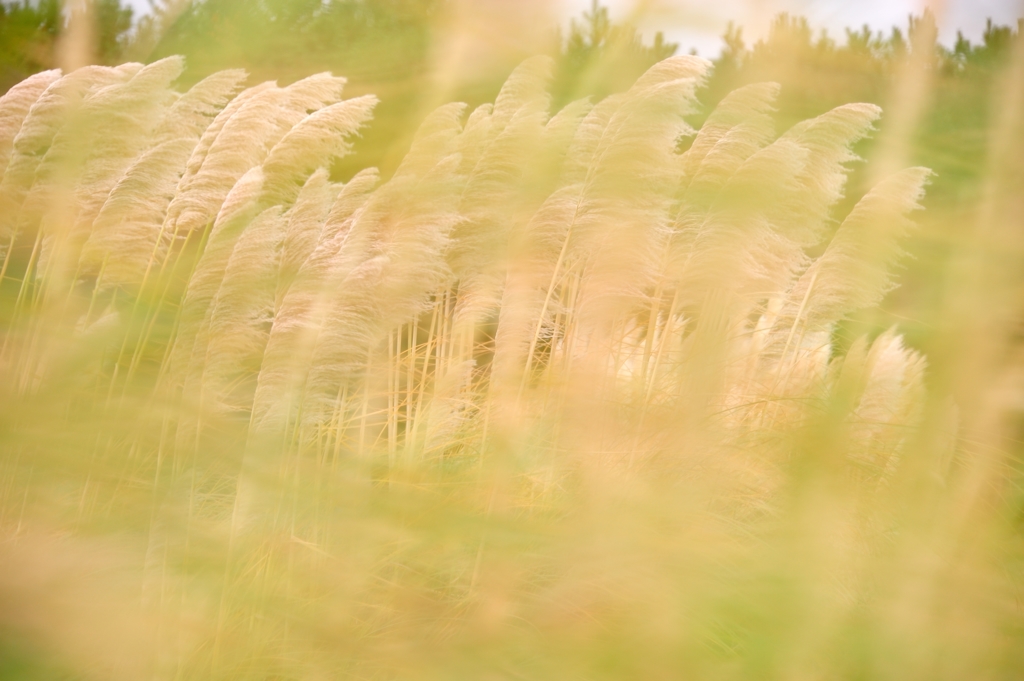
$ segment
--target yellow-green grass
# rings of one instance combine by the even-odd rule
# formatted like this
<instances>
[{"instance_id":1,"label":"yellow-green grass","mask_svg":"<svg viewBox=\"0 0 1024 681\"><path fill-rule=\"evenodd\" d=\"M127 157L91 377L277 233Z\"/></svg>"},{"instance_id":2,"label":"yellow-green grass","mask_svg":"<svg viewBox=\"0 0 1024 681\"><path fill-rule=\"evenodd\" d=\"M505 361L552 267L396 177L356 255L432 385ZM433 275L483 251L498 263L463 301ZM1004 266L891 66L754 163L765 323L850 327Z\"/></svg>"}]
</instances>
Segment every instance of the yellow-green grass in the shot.
<instances>
[{"instance_id":1,"label":"yellow-green grass","mask_svg":"<svg viewBox=\"0 0 1024 681\"><path fill-rule=\"evenodd\" d=\"M329 75L242 90L243 73L219 73L179 96L180 59L39 76L0 99L2 300L0 463L0 588L4 673L12 678L303 679L1013 678L1021 669L1019 500L1013 430L1021 400L1014 338L1021 129L1020 54L991 133L993 153L961 257L950 260L940 326L927 336L928 357L906 347L897 329L849 338L888 294L929 175L888 139L867 165L873 186L841 202L854 144L871 133L878 107L853 103L778 133L770 116L779 87L760 83L735 91L695 130L688 125L710 65L681 56L657 63L625 94L550 111L551 61L533 58L515 70L492 106L444 105L428 117L393 175L364 170L339 183L327 170L339 157L358 168L351 143L371 121L374 97L342 98L343 80ZM920 107L906 100L892 116L912 119Z\"/></svg>"}]
</instances>

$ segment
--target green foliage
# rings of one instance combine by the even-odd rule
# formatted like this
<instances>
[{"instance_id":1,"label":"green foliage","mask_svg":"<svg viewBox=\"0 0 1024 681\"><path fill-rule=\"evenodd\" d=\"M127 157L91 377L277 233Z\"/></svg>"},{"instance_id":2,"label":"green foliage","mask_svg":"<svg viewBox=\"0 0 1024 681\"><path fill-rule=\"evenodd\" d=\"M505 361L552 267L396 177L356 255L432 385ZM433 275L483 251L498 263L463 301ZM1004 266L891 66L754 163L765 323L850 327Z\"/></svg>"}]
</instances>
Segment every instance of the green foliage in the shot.
<instances>
[{"instance_id":1,"label":"green foliage","mask_svg":"<svg viewBox=\"0 0 1024 681\"><path fill-rule=\"evenodd\" d=\"M1010 26L997 26L989 19L980 45L973 45L958 31L956 43L952 51L948 56L958 70L997 68L1004 65L1010 57L1014 42L1024 30L1024 19L1020 20L1016 33Z\"/></svg>"},{"instance_id":2,"label":"green foliage","mask_svg":"<svg viewBox=\"0 0 1024 681\"><path fill-rule=\"evenodd\" d=\"M315 0L281 0L257 3L245 3L234 0L206 0L187 4L160 38L154 56L184 52L196 77L201 77L215 70L243 64L260 75L285 67L296 72L307 72L311 69L332 69L360 79L405 77L422 69L425 58L425 45L433 17L441 3L436 0L413 0L364 2L356 0L335 0L325 3Z\"/></svg>"},{"instance_id":3,"label":"green foliage","mask_svg":"<svg viewBox=\"0 0 1024 681\"><path fill-rule=\"evenodd\" d=\"M122 0L97 0L93 6L97 56L100 63L118 63L123 60L123 56L130 45L131 33L133 26L133 9L129 6L122 5Z\"/></svg>"},{"instance_id":4,"label":"green foliage","mask_svg":"<svg viewBox=\"0 0 1024 681\"><path fill-rule=\"evenodd\" d=\"M612 23L607 8L600 5L599 0L593 0L590 12L584 12L580 20L572 20L567 38L558 40L561 46L553 89L556 101L561 103L584 96L590 96L599 99L613 93L623 91L653 64L676 54L678 44L666 43L661 32L656 33L653 44L646 45L634 27Z\"/></svg>"},{"instance_id":5,"label":"green foliage","mask_svg":"<svg viewBox=\"0 0 1024 681\"><path fill-rule=\"evenodd\" d=\"M814 109L826 110L854 90L860 98L878 102L889 93L894 75L916 44L931 53L933 70L947 76L961 75L965 78L982 78L979 88L988 86L993 71L1006 65L1018 33L1010 27L993 25L989 20L981 45L973 46L960 33L952 51L937 44L934 18L926 12L921 18L910 16L906 32L894 26L888 36L879 31L873 33L867 25L858 30L845 29L845 43L838 44L824 32L815 37L806 19L783 13L774 18L768 36L748 49L740 27L730 23L723 37L724 47L721 56L715 60L716 72L709 86L710 101L719 101L716 92L727 93L739 83L770 79L783 83L783 98L780 104L780 117L800 119ZM943 79L937 85L939 90L956 87L952 79ZM799 97L801 110L794 109L797 101Z\"/></svg>"},{"instance_id":6,"label":"green foliage","mask_svg":"<svg viewBox=\"0 0 1024 681\"><path fill-rule=\"evenodd\" d=\"M4 91L33 73L56 67L56 44L65 28L67 19L61 8L61 0L1 0L0 5L0 90ZM95 33L95 59L100 63L109 64L121 61L132 40L133 9L122 4L123 0L97 0L92 8Z\"/></svg>"},{"instance_id":7,"label":"green foliage","mask_svg":"<svg viewBox=\"0 0 1024 681\"><path fill-rule=\"evenodd\" d=\"M37 3L26 0L0 3L0 90L5 91L31 74L53 67L53 51L55 39L59 32L61 21L59 0L47 0Z\"/></svg>"}]
</instances>

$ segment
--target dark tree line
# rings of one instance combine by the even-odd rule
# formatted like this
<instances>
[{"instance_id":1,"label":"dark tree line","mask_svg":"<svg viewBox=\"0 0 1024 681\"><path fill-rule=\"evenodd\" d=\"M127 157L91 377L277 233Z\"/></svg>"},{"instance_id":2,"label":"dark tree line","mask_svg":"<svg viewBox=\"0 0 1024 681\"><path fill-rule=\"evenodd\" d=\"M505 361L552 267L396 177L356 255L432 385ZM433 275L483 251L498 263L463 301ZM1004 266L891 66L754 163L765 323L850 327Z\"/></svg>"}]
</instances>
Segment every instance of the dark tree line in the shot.
<instances>
[{"instance_id":1,"label":"dark tree line","mask_svg":"<svg viewBox=\"0 0 1024 681\"><path fill-rule=\"evenodd\" d=\"M449 2L442 0L150 0L152 11L140 18L121 0L93 0L97 62L108 63L180 53L188 56L193 81L216 69L244 66L256 74L331 68L358 80L400 80L423 73L438 21ZM845 42L839 43L823 32L815 34L805 18L782 14L777 17L767 38L747 47L740 27L730 25L723 37L724 47L708 90L713 93L733 87L735 82L782 71L823 74L850 96L850 84L883 88L885 78L917 41L914 33L935 31L930 17L911 18L906 31L895 26L888 35L865 27L845 30ZM572 22L565 34L552 35L551 45L558 64L554 90L557 98L606 95L624 88L653 63L675 53L679 46L665 41L660 33L648 44L632 26L612 22L607 9L594 0L591 9ZM0 0L0 88L5 89L29 74L56 65L55 45L66 24L60 0ZM930 40L937 69L947 75L974 75L1004 62L1019 31L989 22L981 43L974 45L960 34L951 50Z\"/></svg>"},{"instance_id":2,"label":"dark tree line","mask_svg":"<svg viewBox=\"0 0 1024 681\"><path fill-rule=\"evenodd\" d=\"M65 27L67 18L62 11L60 0L0 0L0 91L5 91L11 86L33 73L57 66L56 44ZM121 0L95 0L93 7L95 26L96 60L101 63L118 63L130 48L135 33L132 8L122 4Z\"/></svg>"}]
</instances>

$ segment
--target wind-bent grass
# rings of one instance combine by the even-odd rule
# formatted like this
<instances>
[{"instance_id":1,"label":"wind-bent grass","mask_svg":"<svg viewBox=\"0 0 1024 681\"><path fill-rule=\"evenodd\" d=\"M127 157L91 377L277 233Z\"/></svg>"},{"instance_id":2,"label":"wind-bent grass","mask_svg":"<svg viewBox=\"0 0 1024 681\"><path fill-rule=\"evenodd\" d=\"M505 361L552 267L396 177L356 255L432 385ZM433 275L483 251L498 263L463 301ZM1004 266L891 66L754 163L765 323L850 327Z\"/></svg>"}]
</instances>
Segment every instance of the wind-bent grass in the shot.
<instances>
[{"instance_id":1,"label":"wind-bent grass","mask_svg":"<svg viewBox=\"0 0 1024 681\"><path fill-rule=\"evenodd\" d=\"M25 641L26 674L46 677L55 667L97 678L900 678L1009 678L1020 664L1019 544L1003 517L1011 476L997 449L1002 403L951 404L947 386L926 390L927 362L892 330L840 351L832 340L837 322L883 299L930 172L912 167L882 180L836 223L852 148L881 115L874 105L846 105L777 136L769 114L779 87L764 83L737 90L695 131L685 123L710 64L680 56L656 64L627 93L550 112L550 61L531 58L513 73L492 106L443 105L425 120L400 168L388 179L369 169L338 183L327 170L371 119L375 97L342 98L344 79L321 73L284 88L268 82L240 92L242 72L217 73L182 95L171 88L182 60L36 75L0 100L3 381L0 584L4 631ZM957 410L966 410L969 430L958 430Z\"/></svg>"}]
</instances>

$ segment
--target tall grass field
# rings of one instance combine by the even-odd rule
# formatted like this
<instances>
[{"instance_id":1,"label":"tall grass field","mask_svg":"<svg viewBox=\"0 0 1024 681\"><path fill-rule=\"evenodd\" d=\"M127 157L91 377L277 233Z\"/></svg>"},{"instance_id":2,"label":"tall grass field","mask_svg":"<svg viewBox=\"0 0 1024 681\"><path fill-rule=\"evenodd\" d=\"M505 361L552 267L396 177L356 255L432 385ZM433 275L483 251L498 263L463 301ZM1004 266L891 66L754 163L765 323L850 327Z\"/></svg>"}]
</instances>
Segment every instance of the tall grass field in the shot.
<instances>
[{"instance_id":1,"label":"tall grass field","mask_svg":"<svg viewBox=\"0 0 1024 681\"><path fill-rule=\"evenodd\" d=\"M1024 677L1024 510L1020 429L1024 400L1024 356L1020 342L1024 262L1024 42L1019 39L994 103L986 174L949 264L937 322L915 346L881 307L914 259L915 234L947 218L921 210L934 172L906 161L917 103L910 85L885 119L879 106L852 102L780 130L773 115L781 87L769 81L735 88L691 127L712 64L694 55L664 58L621 93L553 106L553 60L534 56L514 68L492 104L444 104L425 117L393 172L362 166L357 142L372 126L377 96L347 96L344 78L321 72L283 86L228 69L181 88L182 58L38 72L0 97L0 679L307 680L1006 680ZM846 180L855 168L867 178L863 192ZM866 163L853 151L877 136ZM911 55L903 83L921 77Z\"/></svg>"}]
</instances>

